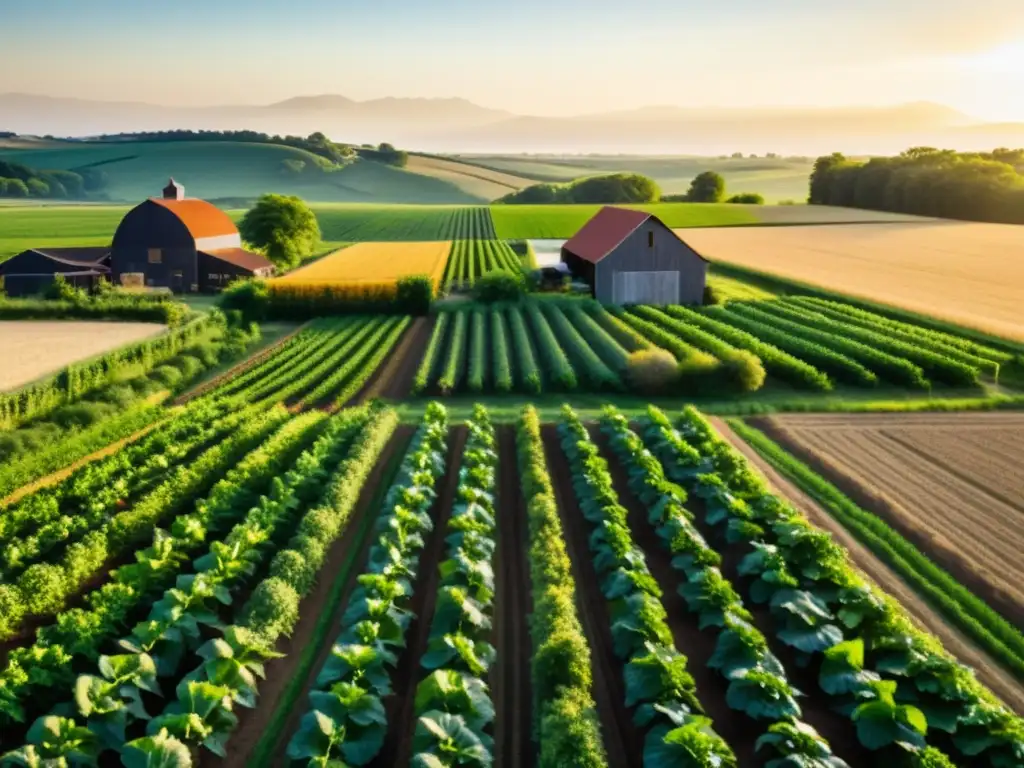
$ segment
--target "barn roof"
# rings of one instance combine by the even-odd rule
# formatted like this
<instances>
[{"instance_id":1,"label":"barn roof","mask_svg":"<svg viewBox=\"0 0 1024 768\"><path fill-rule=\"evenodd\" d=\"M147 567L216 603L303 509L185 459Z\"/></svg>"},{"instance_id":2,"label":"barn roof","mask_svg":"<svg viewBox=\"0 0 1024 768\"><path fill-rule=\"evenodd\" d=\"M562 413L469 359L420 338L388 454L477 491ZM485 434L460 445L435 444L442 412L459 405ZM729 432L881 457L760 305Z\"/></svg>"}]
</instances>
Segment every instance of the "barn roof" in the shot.
<instances>
[{"instance_id":1,"label":"barn roof","mask_svg":"<svg viewBox=\"0 0 1024 768\"><path fill-rule=\"evenodd\" d=\"M204 250L203 253L211 257L246 270L254 272L259 269L273 267L272 263L262 255L239 248Z\"/></svg>"},{"instance_id":2,"label":"barn roof","mask_svg":"<svg viewBox=\"0 0 1024 768\"><path fill-rule=\"evenodd\" d=\"M0 265L0 272L8 275L22 274L16 270L23 269L22 262L30 259L29 254L35 254L50 261L74 267L80 267L87 270L97 269L105 272L110 271L105 264L110 252L110 247L80 247L76 248L35 248L24 251L12 257ZM63 274L76 274L66 272Z\"/></svg>"},{"instance_id":3,"label":"barn roof","mask_svg":"<svg viewBox=\"0 0 1024 768\"><path fill-rule=\"evenodd\" d=\"M178 218L188 229L192 236L198 239L203 238L238 234L238 230L235 224L225 212L210 203L200 199L171 199L149 198L149 201L168 210Z\"/></svg>"},{"instance_id":4,"label":"barn roof","mask_svg":"<svg viewBox=\"0 0 1024 768\"><path fill-rule=\"evenodd\" d=\"M633 232L647 221L653 219L678 238L678 236L654 214L640 210L608 206L604 206L569 240L563 245L563 249L586 261L596 264L607 256Z\"/></svg>"}]
</instances>

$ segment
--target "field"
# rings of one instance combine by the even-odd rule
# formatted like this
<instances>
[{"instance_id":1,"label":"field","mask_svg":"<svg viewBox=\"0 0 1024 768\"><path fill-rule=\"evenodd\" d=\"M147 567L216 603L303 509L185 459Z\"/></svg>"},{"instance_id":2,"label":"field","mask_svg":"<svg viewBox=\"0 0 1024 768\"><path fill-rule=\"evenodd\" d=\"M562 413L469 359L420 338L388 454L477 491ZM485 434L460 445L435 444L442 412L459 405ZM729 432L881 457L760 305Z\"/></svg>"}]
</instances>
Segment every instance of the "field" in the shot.
<instances>
[{"instance_id":1,"label":"field","mask_svg":"<svg viewBox=\"0 0 1024 768\"><path fill-rule=\"evenodd\" d=\"M513 174L488 169L439 157L410 154L406 168L410 171L450 181L468 193L488 201L496 199L510 192L535 183L532 179L521 177Z\"/></svg>"},{"instance_id":2,"label":"field","mask_svg":"<svg viewBox=\"0 0 1024 768\"><path fill-rule=\"evenodd\" d=\"M457 744L470 765L521 768L536 764L606 766L685 765L698 744L713 765L753 765L757 755L809 764L834 754L850 765L910 766L905 748L946 752L953 764L1013 765L1019 721L853 569L845 553L770 491L692 407L671 416L651 407L632 422L610 407L588 426L567 405L549 426L527 407L515 425L496 425L481 405L462 423L434 403L410 426L388 406L343 409L390 350L376 335L402 329L407 319L318 321L182 408L135 442L6 507L0 526L0 632L7 652L0 668L0 741L23 762L83 755L104 765L165 763L264 767L334 760L360 766L435 765ZM865 642L913 655L914 663L863 652Z\"/></svg>"},{"instance_id":3,"label":"field","mask_svg":"<svg viewBox=\"0 0 1024 768\"><path fill-rule=\"evenodd\" d=\"M457 240L452 245L452 251L445 271L444 282L445 287L471 287L477 278L492 270L519 271L521 260L506 241L493 240Z\"/></svg>"},{"instance_id":4,"label":"field","mask_svg":"<svg viewBox=\"0 0 1024 768\"><path fill-rule=\"evenodd\" d=\"M272 281L273 285L294 285L325 284L345 286L350 285L393 285L401 277L419 274L429 276L436 286L440 284L451 247L451 243L443 242L359 243L321 258Z\"/></svg>"},{"instance_id":5,"label":"field","mask_svg":"<svg viewBox=\"0 0 1024 768\"><path fill-rule=\"evenodd\" d=\"M788 416L755 422L770 436L808 461L834 483L916 543L1019 626L1024 624L1024 595L1019 576L1024 570L1024 534L1019 521L1024 512L1024 479L1017 470L1024 456L1020 443L1024 418L1016 414L910 414L906 415Z\"/></svg>"},{"instance_id":6,"label":"field","mask_svg":"<svg viewBox=\"0 0 1024 768\"><path fill-rule=\"evenodd\" d=\"M188 194L206 199L233 198L253 199L268 192L298 195L308 200L331 202L461 204L487 202L497 196L469 189L479 181L471 176L446 173L424 166L418 170L402 169L359 159L342 170L325 173L318 170L318 157L304 150L282 146L236 142L109 142L59 144L38 149L0 150L0 157L39 168L68 169L95 166L106 172L109 182L104 191L111 200L135 202L158 192L172 175L184 184ZM282 164L287 160L305 162L302 173L286 172Z\"/></svg>"},{"instance_id":7,"label":"field","mask_svg":"<svg viewBox=\"0 0 1024 768\"><path fill-rule=\"evenodd\" d=\"M778 227L741 230L688 230L683 237L707 258L755 269L936 317L994 334L1024 341L1024 317L1019 309L1024 297L1024 246L1018 226L946 222L906 224L814 227Z\"/></svg>"},{"instance_id":8,"label":"field","mask_svg":"<svg viewBox=\"0 0 1024 768\"><path fill-rule=\"evenodd\" d=\"M163 326L147 323L80 322L66 321L6 321L0 323L0 358L6 362L0 371L0 391L12 389L26 384L67 365L140 340L155 336L165 330Z\"/></svg>"}]
</instances>

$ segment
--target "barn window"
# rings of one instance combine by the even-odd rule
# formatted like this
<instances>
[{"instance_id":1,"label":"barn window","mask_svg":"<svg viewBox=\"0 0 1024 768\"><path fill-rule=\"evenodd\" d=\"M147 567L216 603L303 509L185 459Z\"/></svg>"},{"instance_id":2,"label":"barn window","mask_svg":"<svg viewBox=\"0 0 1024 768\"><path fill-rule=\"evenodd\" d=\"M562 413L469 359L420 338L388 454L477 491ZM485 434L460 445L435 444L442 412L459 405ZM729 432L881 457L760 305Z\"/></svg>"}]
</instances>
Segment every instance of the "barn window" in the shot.
<instances>
[{"instance_id":1,"label":"barn window","mask_svg":"<svg viewBox=\"0 0 1024 768\"><path fill-rule=\"evenodd\" d=\"M162 250L158 248L152 248L148 250L148 263L153 264L158 264L162 263Z\"/></svg>"},{"instance_id":2,"label":"barn window","mask_svg":"<svg viewBox=\"0 0 1024 768\"><path fill-rule=\"evenodd\" d=\"M650 230L647 234L648 247L653 249L654 243L654 232Z\"/></svg>"}]
</instances>

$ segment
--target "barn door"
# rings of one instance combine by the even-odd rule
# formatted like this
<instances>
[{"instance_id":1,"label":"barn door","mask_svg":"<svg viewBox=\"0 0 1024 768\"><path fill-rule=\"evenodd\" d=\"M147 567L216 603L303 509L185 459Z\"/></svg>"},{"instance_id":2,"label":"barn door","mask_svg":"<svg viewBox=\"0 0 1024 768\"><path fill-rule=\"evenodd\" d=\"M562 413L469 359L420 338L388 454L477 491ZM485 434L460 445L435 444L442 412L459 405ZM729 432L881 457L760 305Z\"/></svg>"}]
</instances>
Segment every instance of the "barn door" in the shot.
<instances>
[{"instance_id":1,"label":"barn door","mask_svg":"<svg viewBox=\"0 0 1024 768\"><path fill-rule=\"evenodd\" d=\"M615 272L613 279L613 304L652 304L657 305L676 304L679 300L679 287L680 275L679 271L652 271L648 272Z\"/></svg>"}]
</instances>

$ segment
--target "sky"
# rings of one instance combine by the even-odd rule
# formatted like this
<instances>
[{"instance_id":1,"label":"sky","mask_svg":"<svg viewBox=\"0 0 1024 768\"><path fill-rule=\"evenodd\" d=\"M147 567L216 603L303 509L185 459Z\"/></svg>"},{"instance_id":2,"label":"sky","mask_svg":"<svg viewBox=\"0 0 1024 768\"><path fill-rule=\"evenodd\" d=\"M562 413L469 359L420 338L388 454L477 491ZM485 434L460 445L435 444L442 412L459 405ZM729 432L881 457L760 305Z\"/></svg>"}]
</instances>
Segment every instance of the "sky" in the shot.
<instances>
[{"instance_id":1,"label":"sky","mask_svg":"<svg viewBox=\"0 0 1024 768\"><path fill-rule=\"evenodd\" d=\"M361 100L385 97L456 97L521 114L564 115L631 109L648 105L709 106L809 106L884 105L918 101L940 102L986 121L1024 121L1024 0L543 0L183 0L129 3L125 0L0 0L0 91L187 106L270 103L295 96L335 93Z\"/></svg>"}]
</instances>

